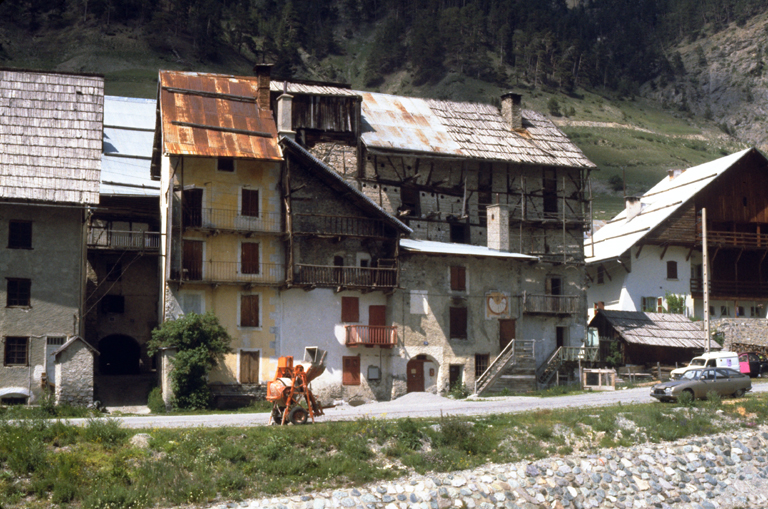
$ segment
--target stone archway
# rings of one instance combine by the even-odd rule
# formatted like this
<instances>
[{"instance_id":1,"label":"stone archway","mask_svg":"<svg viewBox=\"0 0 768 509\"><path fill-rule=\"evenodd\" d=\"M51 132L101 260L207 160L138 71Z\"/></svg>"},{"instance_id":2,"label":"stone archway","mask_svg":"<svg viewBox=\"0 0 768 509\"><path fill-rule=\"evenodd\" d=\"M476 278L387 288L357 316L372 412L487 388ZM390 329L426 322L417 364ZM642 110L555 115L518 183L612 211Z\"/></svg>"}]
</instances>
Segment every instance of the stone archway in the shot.
<instances>
[{"instance_id":1,"label":"stone archway","mask_svg":"<svg viewBox=\"0 0 768 509\"><path fill-rule=\"evenodd\" d=\"M140 374L140 369L141 347L135 339L126 335L114 334L100 339L98 348L100 355L98 356L99 372L102 375L123 375Z\"/></svg>"},{"instance_id":2,"label":"stone archway","mask_svg":"<svg viewBox=\"0 0 768 509\"><path fill-rule=\"evenodd\" d=\"M436 390L438 363L432 358L424 354L420 354L408 361L406 368L407 370L407 392L435 392Z\"/></svg>"}]
</instances>

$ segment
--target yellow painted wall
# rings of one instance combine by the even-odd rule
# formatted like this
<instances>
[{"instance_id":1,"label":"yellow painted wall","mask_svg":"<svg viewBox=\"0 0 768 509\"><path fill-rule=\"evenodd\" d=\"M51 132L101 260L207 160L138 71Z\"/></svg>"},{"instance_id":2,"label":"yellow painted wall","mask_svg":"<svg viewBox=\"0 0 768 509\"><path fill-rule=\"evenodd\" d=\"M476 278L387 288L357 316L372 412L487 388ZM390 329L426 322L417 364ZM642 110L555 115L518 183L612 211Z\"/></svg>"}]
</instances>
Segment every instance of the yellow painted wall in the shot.
<instances>
[{"instance_id":1,"label":"yellow painted wall","mask_svg":"<svg viewBox=\"0 0 768 509\"><path fill-rule=\"evenodd\" d=\"M275 357L276 334L270 331L279 330L278 316L279 296L276 287L255 285L249 288L242 284L225 284L214 287L209 284L185 284L182 291L202 291L205 296L205 310L214 312L233 338L232 347L235 353L226 355L223 363L211 373L210 382L238 383L238 348L261 350L260 376L262 381L270 380L274 375L276 363L271 362ZM280 163L249 160L237 160L234 174L216 171L216 158L185 158L183 165L183 181L177 182L187 189L193 187L203 189L203 207L236 211L242 188L258 189L262 216L281 212L281 200L278 189L280 170ZM252 233L248 238L245 234L223 233L212 235L202 232L187 231L183 234L185 239L205 240L204 261L240 262L241 242L260 242L261 263L283 263L282 244L277 235ZM261 327L253 328L239 326L239 310L240 296L244 293L256 293L260 295Z\"/></svg>"}]
</instances>

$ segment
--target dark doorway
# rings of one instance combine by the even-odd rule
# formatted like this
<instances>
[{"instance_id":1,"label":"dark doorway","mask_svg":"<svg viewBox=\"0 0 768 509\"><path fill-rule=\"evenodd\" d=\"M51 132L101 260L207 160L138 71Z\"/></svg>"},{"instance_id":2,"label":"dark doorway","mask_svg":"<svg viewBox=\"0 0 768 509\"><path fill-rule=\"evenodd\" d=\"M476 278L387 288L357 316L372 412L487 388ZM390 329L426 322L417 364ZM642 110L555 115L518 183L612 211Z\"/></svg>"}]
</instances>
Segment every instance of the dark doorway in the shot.
<instances>
[{"instance_id":1,"label":"dark doorway","mask_svg":"<svg viewBox=\"0 0 768 509\"><path fill-rule=\"evenodd\" d=\"M121 335L112 335L104 338L99 342L99 370L101 375L115 375L138 374L140 371L140 357L141 349L138 343L134 339L129 336Z\"/></svg>"},{"instance_id":2,"label":"dark doorway","mask_svg":"<svg viewBox=\"0 0 768 509\"><path fill-rule=\"evenodd\" d=\"M203 189L190 189L188 190L184 190L182 195L183 207L183 211L182 218L184 227L189 228L193 228L202 226L202 209Z\"/></svg>"},{"instance_id":3,"label":"dark doorway","mask_svg":"<svg viewBox=\"0 0 768 509\"><path fill-rule=\"evenodd\" d=\"M500 329L500 351L503 351L510 342L515 339L515 335L516 321L513 319L499 319Z\"/></svg>"},{"instance_id":4,"label":"dark doorway","mask_svg":"<svg viewBox=\"0 0 768 509\"><path fill-rule=\"evenodd\" d=\"M412 359L407 364L407 392L424 392L425 388L424 371L424 359Z\"/></svg>"},{"instance_id":5,"label":"dark doorway","mask_svg":"<svg viewBox=\"0 0 768 509\"><path fill-rule=\"evenodd\" d=\"M568 331L567 327L556 327L556 344L557 348L564 347L567 339Z\"/></svg>"}]
</instances>

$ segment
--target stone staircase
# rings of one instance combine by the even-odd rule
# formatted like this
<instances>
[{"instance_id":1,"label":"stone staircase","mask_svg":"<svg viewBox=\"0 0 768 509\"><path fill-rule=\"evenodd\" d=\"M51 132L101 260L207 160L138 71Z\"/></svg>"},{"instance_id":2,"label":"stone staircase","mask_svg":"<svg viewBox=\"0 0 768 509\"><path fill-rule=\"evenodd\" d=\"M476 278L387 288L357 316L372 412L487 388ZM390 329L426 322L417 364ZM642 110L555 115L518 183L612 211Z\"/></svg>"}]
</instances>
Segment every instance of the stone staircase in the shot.
<instances>
[{"instance_id":1,"label":"stone staircase","mask_svg":"<svg viewBox=\"0 0 768 509\"><path fill-rule=\"evenodd\" d=\"M493 361L483 375L476 380L475 393L479 396L489 396L503 392L520 393L537 390L535 352L535 341L529 340L513 340L507 346Z\"/></svg>"},{"instance_id":2,"label":"stone staircase","mask_svg":"<svg viewBox=\"0 0 768 509\"><path fill-rule=\"evenodd\" d=\"M557 373L562 369L566 371L574 371L581 361L583 367L591 366L597 363L599 359L599 349L596 347L558 347L541 366L536 373L537 382L539 387L545 388L549 386Z\"/></svg>"}]
</instances>

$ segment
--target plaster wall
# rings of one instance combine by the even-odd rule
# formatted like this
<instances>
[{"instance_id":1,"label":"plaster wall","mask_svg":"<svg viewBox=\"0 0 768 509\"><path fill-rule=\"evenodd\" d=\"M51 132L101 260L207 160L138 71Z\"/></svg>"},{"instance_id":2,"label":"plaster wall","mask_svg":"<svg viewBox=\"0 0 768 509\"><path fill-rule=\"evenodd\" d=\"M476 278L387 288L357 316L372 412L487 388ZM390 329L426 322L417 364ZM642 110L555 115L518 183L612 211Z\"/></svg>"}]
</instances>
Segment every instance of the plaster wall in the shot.
<instances>
[{"instance_id":1,"label":"plaster wall","mask_svg":"<svg viewBox=\"0 0 768 509\"><path fill-rule=\"evenodd\" d=\"M281 291L281 320L282 326L278 356L292 355L296 363L303 359L305 347L318 347L327 351L325 373L312 382L313 392L325 402L341 399L352 401L384 400L389 399L392 380L390 360L394 350L377 347L346 347L346 325L367 325L369 321L369 307L373 305L387 305L389 298L380 292L365 293L350 291L337 293L330 289L315 289L309 292L298 288ZM360 356L360 385L342 385L343 356ZM357 297L359 301L359 322L341 323L341 297ZM372 380L367 377L369 365L380 368L380 380ZM392 323L388 312L387 323ZM273 369L270 379L275 375Z\"/></svg>"},{"instance_id":2,"label":"plaster wall","mask_svg":"<svg viewBox=\"0 0 768 509\"><path fill-rule=\"evenodd\" d=\"M41 377L45 371L45 353L47 341L45 337L31 337L28 344L28 366L0 366L0 398L7 397L29 397L28 402L32 404L37 403L42 395ZM4 336L2 346L4 352Z\"/></svg>"}]
</instances>

